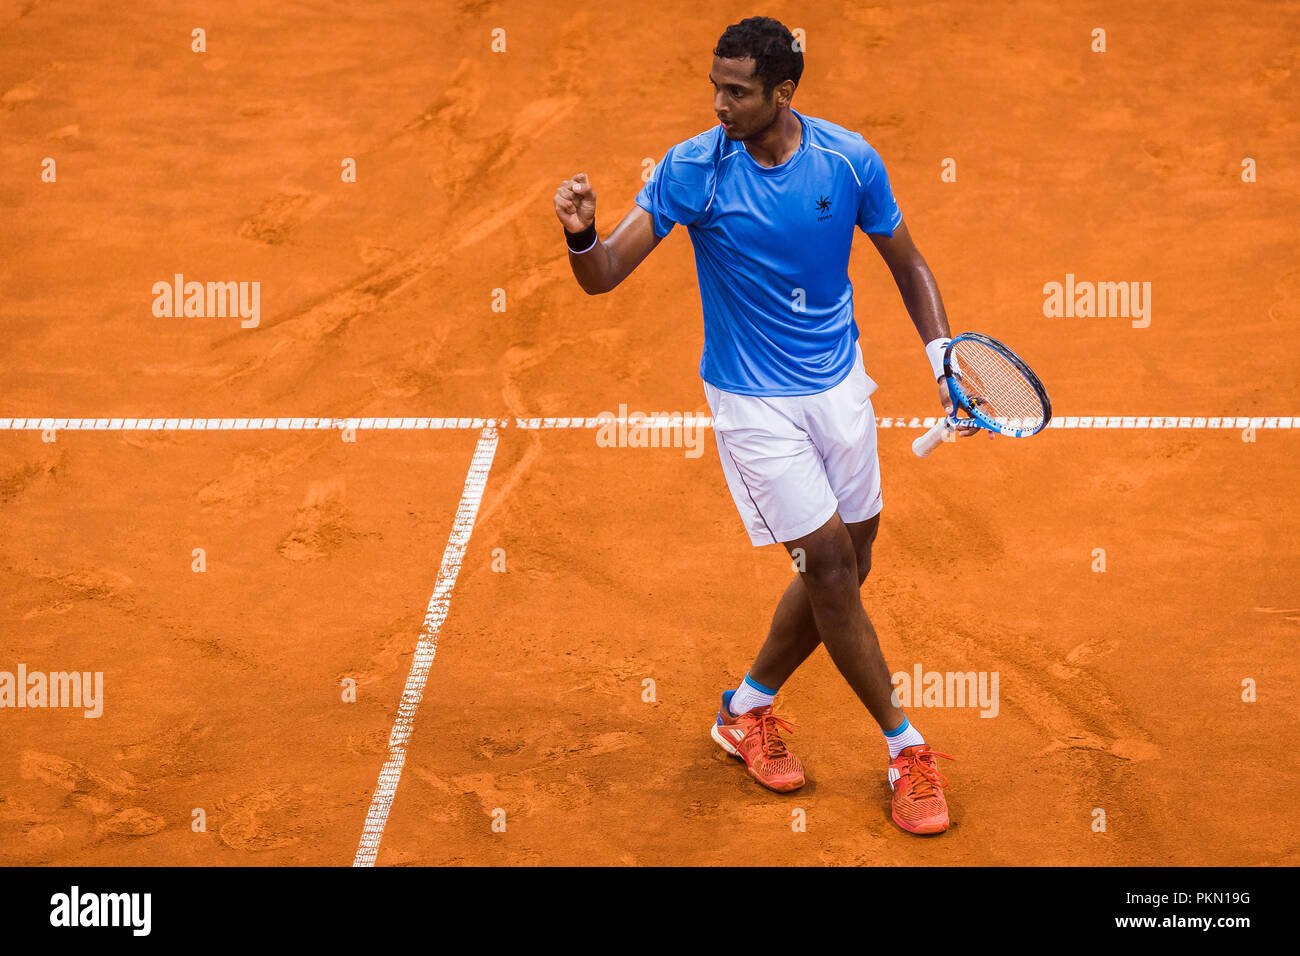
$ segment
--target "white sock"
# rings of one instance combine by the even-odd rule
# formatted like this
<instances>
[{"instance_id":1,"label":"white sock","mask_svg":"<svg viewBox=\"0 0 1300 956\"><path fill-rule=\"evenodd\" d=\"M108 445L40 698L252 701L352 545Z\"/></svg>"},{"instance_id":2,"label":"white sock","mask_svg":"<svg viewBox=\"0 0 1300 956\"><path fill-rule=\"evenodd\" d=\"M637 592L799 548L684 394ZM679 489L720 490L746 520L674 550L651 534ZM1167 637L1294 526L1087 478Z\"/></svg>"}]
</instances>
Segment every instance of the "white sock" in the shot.
<instances>
[{"instance_id":1,"label":"white sock","mask_svg":"<svg viewBox=\"0 0 1300 956\"><path fill-rule=\"evenodd\" d=\"M756 682L747 674L745 678L733 695L729 704L732 716L739 716L753 709L771 705L776 694L776 690L767 688Z\"/></svg>"},{"instance_id":2,"label":"white sock","mask_svg":"<svg viewBox=\"0 0 1300 956\"><path fill-rule=\"evenodd\" d=\"M905 714L903 723L895 730L884 733L889 750L890 760L894 760L905 748L924 744L924 739L917 729L912 726Z\"/></svg>"}]
</instances>

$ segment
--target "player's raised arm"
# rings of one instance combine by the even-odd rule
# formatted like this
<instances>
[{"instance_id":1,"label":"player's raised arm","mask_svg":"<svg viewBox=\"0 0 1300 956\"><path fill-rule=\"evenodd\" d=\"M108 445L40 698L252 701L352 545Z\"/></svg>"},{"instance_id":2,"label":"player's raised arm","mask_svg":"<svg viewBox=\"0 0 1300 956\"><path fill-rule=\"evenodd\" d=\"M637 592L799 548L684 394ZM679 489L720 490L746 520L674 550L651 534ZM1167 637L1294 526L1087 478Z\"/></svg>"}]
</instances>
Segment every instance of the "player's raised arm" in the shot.
<instances>
[{"instance_id":1,"label":"player's raised arm","mask_svg":"<svg viewBox=\"0 0 1300 956\"><path fill-rule=\"evenodd\" d=\"M596 194L585 173L578 173L571 179L565 180L557 190L554 201L557 217L565 229L570 265L579 284L588 294L593 295L611 291L639 265L661 240L654 230L652 216L639 206L634 208L605 240L599 240L595 226Z\"/></svg>"}]
</instances>

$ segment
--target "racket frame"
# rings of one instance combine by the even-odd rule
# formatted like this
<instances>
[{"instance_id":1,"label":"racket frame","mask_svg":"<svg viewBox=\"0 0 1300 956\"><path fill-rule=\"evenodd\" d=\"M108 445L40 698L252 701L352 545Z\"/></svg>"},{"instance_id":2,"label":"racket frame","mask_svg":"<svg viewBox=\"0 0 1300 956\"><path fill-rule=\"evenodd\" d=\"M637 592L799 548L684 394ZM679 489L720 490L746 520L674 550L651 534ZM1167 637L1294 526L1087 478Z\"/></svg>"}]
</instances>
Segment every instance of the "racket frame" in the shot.
<instances>
[{"instance_id":1,"label":"racket frame","mask_svg":"<svg viewBox=\"0 0 1300 956\"><path fill-rule=\"evenodd\" d=\"M1050 397L1036 374L1025 362L1005 345L987 335L976 332L965 332L953 337L945 349L944 358L944 379L948 384L950 397L954 405L953 415L948 416L947 420L952 429L975 426L1009 437L1030 437L1046 428L1052 417ZM965 392L952 365L953 350L960 341L974 341L996 351L1020 372L1030 384L1042 402L1044 414L1037 426L1014 428L980 412L978 404L972 404L972 397ZM958 419L955 412L959 407L971 417L965 419Z\"/></svg>"}]
</instances>

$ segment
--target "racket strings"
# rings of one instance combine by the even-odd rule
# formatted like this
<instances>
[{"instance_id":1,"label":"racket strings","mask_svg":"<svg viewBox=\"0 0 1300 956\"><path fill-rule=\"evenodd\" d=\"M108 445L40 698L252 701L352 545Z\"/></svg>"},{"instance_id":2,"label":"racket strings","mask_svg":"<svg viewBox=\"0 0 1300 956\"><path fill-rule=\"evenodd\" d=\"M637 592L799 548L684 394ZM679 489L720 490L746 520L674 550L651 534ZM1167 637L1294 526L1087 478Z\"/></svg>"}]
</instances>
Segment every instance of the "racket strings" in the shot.
<instances>
[{"instance_id":1,"label":"racket strings","mask_svg":"<svg viewBox=\"0 0 1300 956\"><path fill-rule=\"evenodd\" d=\"M953 368L962 389L973 404L977 403L980 413L999 422L1017 422L1022 427L1035 427L1044 420L1045 409L1039 393L1018 367L998 351L976 341L962 340L953 348Z\"/></svg>"}]
</instances>

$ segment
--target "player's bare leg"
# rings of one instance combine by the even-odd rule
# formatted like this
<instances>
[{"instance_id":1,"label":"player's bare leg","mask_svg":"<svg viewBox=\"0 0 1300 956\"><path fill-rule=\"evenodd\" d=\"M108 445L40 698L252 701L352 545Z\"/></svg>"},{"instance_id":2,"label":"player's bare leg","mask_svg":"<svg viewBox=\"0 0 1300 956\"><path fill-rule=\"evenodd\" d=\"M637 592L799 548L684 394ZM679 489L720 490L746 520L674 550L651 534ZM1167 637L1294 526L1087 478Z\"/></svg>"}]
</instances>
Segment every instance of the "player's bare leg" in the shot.
<instances>
[{"instance_id":1,"label":"player's bare leg","mask_svg":"<svg viewBox=\"0 0 1300 956\"><path fill-rule=\"evenodd\" d=\"M754 680L766 686L780 687L822 642L802 575L798 573L786 589L775 610L767 637L750 671ZM877 535L880 519L878 515L864 521L846 523L855 554L858 585L864 583L870 571L872 547Z\"/></svg>"},{"instance_id":2,"label":"player's bare leg","mask_svg":"<svg viewBox=\"0 0 1300 956\"><path fill-rule=\"evenodd\" d=\"M950 823L943 790L948 782L938 771L936 758L948 756L930 749L893 700L890 675L873 628L861 600L860 588L870 567L870 540L866 540L865 560L859 559L863 543L837 515L813 533L786 544L792 555L802 555L805 565L796 584L801 585L817 632L840 673L852 687L884 732L890 755L891 816L900 827L914 833L931 834L945 831ZM777 673L789 667L789 672L816 647L805 625L797 595L788 588L763 651L760 658Z\"/></svg>"},{"instance_id":3,"label":"player's bare leg","mask_svg":"<svg viewBox=\"0 0 1300 956\"><path fill-rule=\"evenodd\" d=\"M802 555L804 568L794 584L801 586L818 635L831 657L833 663L884 731L890 731L903 723L903 711L892 702L892 681L874 630L862 602L860 588L870 564L860 569L854 537L837 514L811 534L785 544L792 555ZM779 620L775 620L767 644L777 643L770 657L787 666L801 652L805 659L817 645L801 625L798 602L788 589L781 602L787 604L784 614L778 606ZM791 649L783 652L783 644Z\"/></svg>"}]
</instances>

